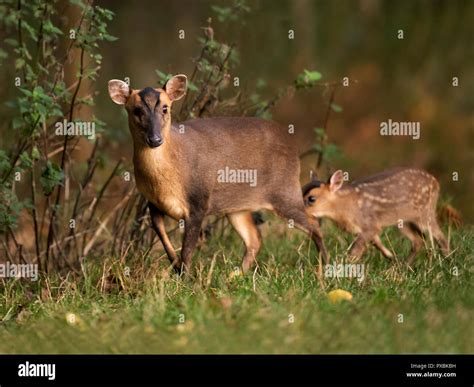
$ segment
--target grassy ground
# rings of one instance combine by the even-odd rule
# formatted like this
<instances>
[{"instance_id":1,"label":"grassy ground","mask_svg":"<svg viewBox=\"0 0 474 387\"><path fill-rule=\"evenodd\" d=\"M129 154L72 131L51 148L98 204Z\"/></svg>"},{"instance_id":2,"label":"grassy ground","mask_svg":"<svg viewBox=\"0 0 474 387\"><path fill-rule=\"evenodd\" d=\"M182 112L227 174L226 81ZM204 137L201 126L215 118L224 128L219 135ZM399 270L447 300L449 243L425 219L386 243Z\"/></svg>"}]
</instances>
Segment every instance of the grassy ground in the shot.
<instances>
[{"instance_id":1,"label":"grassy ground","mask_svg":"<svg viewBox=\"0 0 474 387\"><path fill-rule=\"evenodd\" d=\"M169 272L167 260L157 251L143 259L125 263L106 257L100 260L85 262L85 279L41 279L33 284L12 279L0 287L0 353L433 353L474 353L474 329L473 262L474 230L467 227L451 234L451 244L456 250L450 257L443 259L437 253L421 252L412 270L404 262L403 257L408 251L408 243L393 229L385 233L383 240L397 252L397 258L391 263L372 248L362 261L365 265L365 279L360 283L355 279L330 279L318 274L314 248L303 235L271 220L264 227L264 247L259 256L259 270L242 277L232 277L233 270L240 262L243 247L233 232L221 237L213 236L194 258L195 278L179 278ZM327 242L332 256L339 261L352 238L325 224ZM333 289L345 289L352 293L354 300L333 304L328 300L327 293Z\"/></svg>"}]
</instances>

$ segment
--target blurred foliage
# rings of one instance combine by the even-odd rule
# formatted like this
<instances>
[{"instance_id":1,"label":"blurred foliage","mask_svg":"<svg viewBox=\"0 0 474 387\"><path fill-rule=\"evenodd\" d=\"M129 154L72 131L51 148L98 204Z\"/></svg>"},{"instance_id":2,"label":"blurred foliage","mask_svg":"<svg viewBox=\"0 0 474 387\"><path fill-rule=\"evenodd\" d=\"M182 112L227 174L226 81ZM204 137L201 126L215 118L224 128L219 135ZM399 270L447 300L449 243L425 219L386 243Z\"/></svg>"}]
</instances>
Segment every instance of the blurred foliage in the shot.
<instances>
[{"instance_id":1,"label":"blurred foliage","mask_svg":"<svg viewBox=\"0 0 474 387\"><path fill-rule=\"evenodd\" d=\"M5 32L4 45L0 52L1 61L13 61L15 70L14 82L17 89L17 96L5 103L13 112L11 121L12 139L9 149L0 153L0 196L1 202L0 233L4 235L7 254L11 242L19 248L14 232L17 226L20 213L24 208L28 208L35 225L35 236L36 258L41 267L57 266L58 262L47 260L56 255L51 248L54 241L58 241L65 228L60 222L60 213L65 201L61 191L64 186L66 166L77 143L71 143L73 136L58 137L54 130L55 123L65 120L73 123L76 119L76 113L80 107L93 105L93 94L81 98L79 92L84 81L88 80L95 81L103 59L98 50L100 42L116 40L107 31L107 24L114 17L111 11L84 0L72 0L68 2L37 0L26 1L18 0L6 0L0 6L1 27ZM64 5L78 16L78 22L68 30L63 18ZM15 185L28 178L31 192L19 198ZM66 79L67 68L74 60L77 64L75 76ZM93 118L96 132L100 132L104 122ZM39 223L49 226L46 234L39 229ZM41 220L38 215L39 208L43 209ZM23 259L20 247L19 260ZM35 189L38 183L42 191ZM55 193L55 198L49 198Z\"/></svg>"},{"instance_id":2,"label":"blurred foliage","mask_svg":"<svg viewBox=\"0 0 474 387\"><path fill-rule=\"evenodd\" d=\"M211 5L211 8L217 16L218 21L221 22L234 21L239 20L239 16L243 22L245 19L241 17L246 15L244 13L248 13L252 10L248 4L247 6L247 0L235 0L232 6L223 6Z\"/></svg>"},{"instance_id":3,"label":"blurred foliage","mask_svg":"<svg viewBox=\"0 0 474 387\"><path fill-rule=\"evenodd\" d=\"M328 164L332 164L338 159L342 157L342 151L336 144L328 143L328 138L325 128L315 128L314 131L317 139L315 143L312 147L312 151L317 154L321 156L323 162Z\"/></svg>"}]
</instances>

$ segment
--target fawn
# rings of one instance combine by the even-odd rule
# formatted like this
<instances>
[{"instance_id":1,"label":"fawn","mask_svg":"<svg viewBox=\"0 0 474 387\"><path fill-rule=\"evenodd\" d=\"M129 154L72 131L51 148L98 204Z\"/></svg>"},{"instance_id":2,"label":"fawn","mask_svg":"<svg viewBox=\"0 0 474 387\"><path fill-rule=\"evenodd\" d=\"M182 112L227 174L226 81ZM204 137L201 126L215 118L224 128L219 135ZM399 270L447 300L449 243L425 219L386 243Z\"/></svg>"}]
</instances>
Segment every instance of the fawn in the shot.
<instances>
[{"instance_id":1,"label":"fawn","mask_svg":"<svg viewBox=\"0 0 474 387\"><path fill-rule=\"evenodd\" d=\"M422 234L428 232L433 247L433 237L446 255L448 252L448 243L436 220L436 207L440 189L438 180L424 170L407 168L396 168L347 184L343 185L344 176L341 170L336 171L326 184L315 179L302 188L307 215L314 218L327 217L335 221L338 226L351 233L358 235L350 250L350 256L357 259L365 252L368 243L372 242L387 258L393 258L392 253L382 244L379 234L382 228L393 225L398 224L400 231L412 242L412 250L407 260L411 264L423 243Z\"/></svg>"},{"instance_id":2,"label":"fawn","mask_svg":"<svg viewBox=\"0 0 474 387\"><path fill-rule=\"evenodd\" d=\"M296 226L309 234L326 260L327 254L318 226L308 221L305 212L299 180L300 164L298 152L291 144L291 136L285 128L272 121L254 118L232 117L192 119L175 126L171 121L171 105L186 94L187 80L186 75L177 75L169 79L163 88L147 87L141 90L133 90L122 80L110 80L108 84L109 95L114 102L125 107L133 142L134 153L133 158L137 188L149 202L152 225L158 235L173 266L178 272L189 269L193 252L199 237L204 216L215 214L225 214L246 245L246 250L242 263L242 269L245 273L253 264L261 245L261 235L253 221L251 212L260 209L271 209L284 218L291 219ZM163 215L167 215L177 220L184 219L185 229L181 257L177 256L164 227Z\"/></svg>"}]
</instances>

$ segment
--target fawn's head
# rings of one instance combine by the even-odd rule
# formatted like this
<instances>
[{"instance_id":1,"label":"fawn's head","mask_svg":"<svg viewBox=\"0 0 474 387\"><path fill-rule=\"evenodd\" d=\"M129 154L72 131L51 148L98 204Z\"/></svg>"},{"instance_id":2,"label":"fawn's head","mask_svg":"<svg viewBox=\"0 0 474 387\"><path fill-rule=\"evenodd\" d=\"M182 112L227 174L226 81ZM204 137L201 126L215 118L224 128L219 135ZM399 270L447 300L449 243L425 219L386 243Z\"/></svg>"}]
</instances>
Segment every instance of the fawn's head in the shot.
<instances>
[{"instance_id":1,"label":"fawn's head","mask_svg":"<svg viewBox=\"0 0 474 387\"><path fill-rule=\"evenodd\" d=\"M129 117L129 125L134 141L138 141L143 145L153 148L159 147L166 141L171 125L171 106L173 102L180 99L185 95L187 86L187 77L184 75L176 75L167 81L166 85L162 88L155 88L147 87L141 90L132 90L127 83L121 80L109 80L108 85L109 95L114 102L120 105L124 105Z\"/></svg>"},{"instance_id":2,"label":"fawn's head","mask_svg":"<svg viewBox=\"0 0 474 387\"><path fill-rule=\"evenodd\" d=\"M303 192L304 202L308 216L315 217L319 217L328 215L333 212L337 205L338 196L337 191L342 187L344 178L342 170L338 170L332 175L327 183L317 180L312 181L303 187Z\"/></svg>"}]
</instances>

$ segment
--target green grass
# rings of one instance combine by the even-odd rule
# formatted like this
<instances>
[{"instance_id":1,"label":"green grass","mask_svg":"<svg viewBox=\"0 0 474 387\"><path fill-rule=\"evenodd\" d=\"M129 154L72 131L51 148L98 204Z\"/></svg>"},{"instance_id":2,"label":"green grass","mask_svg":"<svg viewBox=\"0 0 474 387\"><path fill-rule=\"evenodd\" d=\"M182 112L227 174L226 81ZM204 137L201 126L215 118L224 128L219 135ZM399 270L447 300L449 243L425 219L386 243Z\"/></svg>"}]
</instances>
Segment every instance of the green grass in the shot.
<instances>
[{"instance_id":1,"label":"green grass","mask_svg":"<svg viewBox=\"0 0 474 387\"><path fill-rule=\"evenodd\" d=\"M468 227L451 233L451 245L455 250L451 256L442 259L437 252L423 251L412 269L406 265L402 257L408 253L408 243L393 228L384 234L383 240L394 247L398 257L393 261L386 260L372 247L361 261L365 266L365 280L360 283L355 279L334 279L321 277L318 273L314 246L298 231L284 229L284 225L270 220L264 227L264 246L258 258L258 270L243 277L230 278L230 274L240 262L243 246L233 232L211 238L194 257L194 278L180 278L169 272L168 262L157 249L143 260L136 258L127 263L110 257L89 261L84 264L85 278L41 279L34 283L9 279L0 289L0 353L474 353L474 306L472 266L473 262L474 230ZM340 261L352 238L327 224L325 230L331 256ZM328 301L327 292L333 289L344 289L352 293L353 301L333 304ZM75 321L67 322L67 314L75 315ZM454 266L459 274L453 275Z\"/></svg>"}]
</instances>

